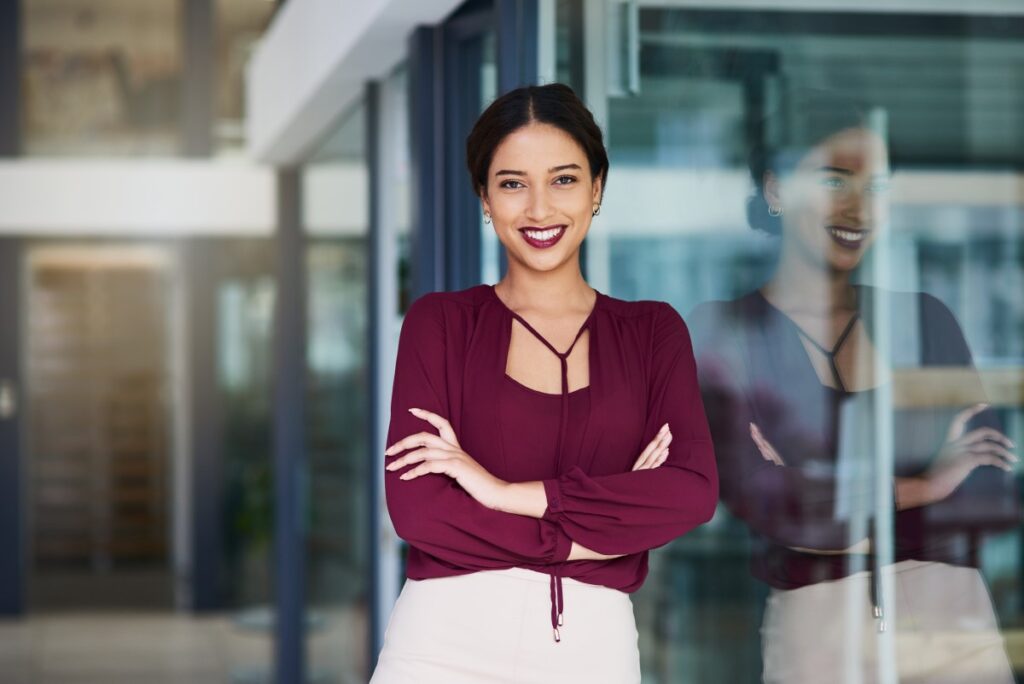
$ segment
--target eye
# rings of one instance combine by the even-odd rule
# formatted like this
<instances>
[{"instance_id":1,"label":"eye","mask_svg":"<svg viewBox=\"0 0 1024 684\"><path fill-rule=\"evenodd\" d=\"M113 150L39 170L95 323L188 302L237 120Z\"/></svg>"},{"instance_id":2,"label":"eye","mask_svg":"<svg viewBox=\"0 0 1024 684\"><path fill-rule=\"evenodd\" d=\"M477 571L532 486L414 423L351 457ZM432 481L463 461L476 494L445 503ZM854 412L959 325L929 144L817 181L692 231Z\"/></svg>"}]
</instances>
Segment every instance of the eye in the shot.
<instances>
[{"instance_id":1,"label":"eye","mask_svg":"<svg viewBox=\"0 0 1024 684\"><path fill-rule=\"evenodd\" d=\"M821 185L831 190L838 190L844 188L846 184L845 180L842 178L834 176L830 176L824 178L820 181Z\"/></svg>"},{"instance_id":2,"label":"eye","mask_svg":"<svg viewBox=\"0 0 1024 684\"><path fill-rule=\"evenodd\" d=\"M867 186L866 191L875 194L879 194L884 193L888 191L890 186L888 181L874 181Z\"/></svg>"},{"instance_id":3,"label":"eye","mask_svg":"<svg viewBox=\"0 0 1024 684\"><path fill-rule=\"evenodd\" d=\"M576 177L569 175L564 175L557 177L553 182L557 185L568 185L576 182L577 181Z\"/></svg>"},{"instance_id":4,"label":"eye","mask_svg":"<svg viewBox=\"0 0 1024 684\"><path fill-rule=\"evenodd\" d=\"M513 189L517 189L525 186L521 182L517 180L510 179L503 181L498 186L502 188Z\"/></svg>"}]
</instances>

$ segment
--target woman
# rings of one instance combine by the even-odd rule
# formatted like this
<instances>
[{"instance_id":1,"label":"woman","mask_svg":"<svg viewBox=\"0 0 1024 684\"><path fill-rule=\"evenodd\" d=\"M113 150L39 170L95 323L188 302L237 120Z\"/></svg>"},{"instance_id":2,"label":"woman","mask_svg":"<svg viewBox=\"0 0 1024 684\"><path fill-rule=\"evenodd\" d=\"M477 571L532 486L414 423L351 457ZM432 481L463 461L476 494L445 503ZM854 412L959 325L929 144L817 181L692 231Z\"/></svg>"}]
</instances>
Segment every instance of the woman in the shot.
<instances>
[{"instance_id":1,"label":"woman","mask_svg":"<svg viewBox=\"0 0 1024 684\"><path fill-rule=\"evenodd\" d=\"M499 283L425 295L410 305L401 331L394 384L385 481L388 507L397 533L409 543L406 582L392 613L373 683L545 682L640 682L637 634L629 593L640 587L646 574L648 550L671 541L711 518L717 501L717 475L687 330L680 316L665 302L625 302L596 291L581 277L579 248L599 208L609 165L598 126L569 87L555 84L517 89L499 98L480 116L467 140L468 167L486 219L507 251L509 272Z\"/></svg>"},{"instance_id":2,"label":"woman","mask_svg":"<svg viewBox=\"0 0 1024 684\"><path fill-rule=\"evenodd\" d=\"M737 300L700 305L689 318L727 507L750 526L754 538L753 573L772 587L762 626L764 682L873 682L894 671L900 682L1013 682L989 596L975 565L980 534L1018 524L1013 478L1006 473L1017 459L986 405L964 336L948 308L928 294L884 291L854 282L867 251L888 224L887 188L890 176L886 144L862 110L838 98L804 94L803 117L763 128L780 136L752 147L750 169L756 190L747 207L751 226L781 237L776 269L765 285ZM879 461L886 444L877 415L886 392L899 401L909 390L891 367L960 367L955 390L967 405L949 409L917 392L917 406L897 407L892 416L892 464ZM875 539L874 514L892 510L892 540ZM881 492L879 472L890 474ZM891 547L891 562L881 565Z\"/></svg>"}]
</instances>

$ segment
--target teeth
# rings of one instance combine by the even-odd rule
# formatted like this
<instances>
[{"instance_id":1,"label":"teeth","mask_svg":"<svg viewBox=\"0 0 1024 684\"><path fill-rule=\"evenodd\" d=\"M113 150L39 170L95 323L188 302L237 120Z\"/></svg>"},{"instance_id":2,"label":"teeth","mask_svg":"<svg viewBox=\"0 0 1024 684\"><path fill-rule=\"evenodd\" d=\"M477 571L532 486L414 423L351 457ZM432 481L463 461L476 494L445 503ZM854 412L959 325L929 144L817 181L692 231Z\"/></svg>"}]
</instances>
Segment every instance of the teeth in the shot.
<instances>
[{"instance_id":1,"label":"teeth","mask_svg":"<svg viewBox=\"0 0 1024 684\"><path fill-rule=\"evenodd\" d=\"M528 230L524 232L532 239L539 240L547 240L553 238L561 232L562 228L555 228L542 231L536 231Z\"/></svg>"},{"instance_id":2,"label":"teeth","mask_svg":"<svg viewBox=\"0 0 1024 684\"><path fill-rule=\"evenodd\" d=\"M853 242L858 242L863 240L865 236L865 233L859 232L847 231L836 228L829 228L830 232L841 239Z\"/></svg>"}]
</instances>

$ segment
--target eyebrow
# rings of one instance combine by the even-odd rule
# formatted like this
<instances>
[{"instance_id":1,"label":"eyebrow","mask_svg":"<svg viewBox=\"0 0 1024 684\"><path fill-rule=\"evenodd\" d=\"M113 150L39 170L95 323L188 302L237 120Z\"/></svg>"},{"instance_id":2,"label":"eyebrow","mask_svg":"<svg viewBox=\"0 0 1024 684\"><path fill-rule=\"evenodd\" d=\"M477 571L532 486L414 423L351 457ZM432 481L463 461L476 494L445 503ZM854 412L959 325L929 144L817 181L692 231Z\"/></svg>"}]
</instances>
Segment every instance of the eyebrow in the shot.
<instances>
[{"instance_id":1,"label":"eyebrow","mask_svg":"<svg viewBox=\"0 0 1024 684\"><path fill-rule=\"evenodd\" d=\"M845 168L825 165L817 168L816 171L825 172L837 173L842 175L851 176L855 175L853 171ZM889 172L880 172L872 175L872 178L890 178L892 174Z\"/></svg>"},{"instance_id":2,"label":"eyebrow","mask_svg":"<svg viewBox=\"0 0 1024 684\"><path fill-rule=\"evenodd\" d=\"M581 168L578 164L570 163L549 168L547 173L555 173L563 170L572 169L581 170ZM510 175L526 176L528 174L524 171L505 169L495 172L495 176Z\"/></svg>"},{"instance_id":3,"label":"eyebrow","mask_svg":"<svg viewBox=\"0 0 1024 684\"><path fill-rule=\"evenodd\" d=\"M822 172L827 172L836 173L844 175L855 175L851 170L839 167L825 165L817 168L816 170Z\"/></svg>"}]
</instances>

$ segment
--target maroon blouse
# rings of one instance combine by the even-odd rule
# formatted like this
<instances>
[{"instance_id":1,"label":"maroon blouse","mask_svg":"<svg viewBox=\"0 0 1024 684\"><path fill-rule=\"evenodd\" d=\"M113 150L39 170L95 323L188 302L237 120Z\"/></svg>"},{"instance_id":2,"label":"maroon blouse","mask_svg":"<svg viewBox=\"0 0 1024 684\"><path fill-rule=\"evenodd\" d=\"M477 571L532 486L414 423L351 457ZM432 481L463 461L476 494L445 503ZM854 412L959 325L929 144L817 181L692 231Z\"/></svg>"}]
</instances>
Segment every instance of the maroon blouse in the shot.
<instances>
[{"instance_id":1,"label":"maroon blouse","mask_svg":"<svg viewBox=\"0 0 1024 684\"><path fill-rule=\"evenodd\" d=\"M542 481L549 505L541 519L492 510L481 505L448 476L431 474L408 481L400 480L401 471L385 471L386 502L397 534L410 544L406 576L415 580L514 567L534 569L551 575L552 620L556 641L562 612L561 576L630 592L640 588L648 571L648 550L665 544L710 519L718 497L718 479L709 431L701 399L689 333L681 317L669 304L657 301L629 302L598 293L595 305L576 337L589 328L589 386L568 393L566 359L571 350L557 351L522 318L503 303L489 284L458 291L428 293L411 304L400 332L387 444L433 427L407 410L414 406L448 418L464 450L495 476L510 482ZM522 385L505 373L514 317L562 360L562 394L547 394ZM653 470L630 471L637 457L666 421L674 435L665 464ZM573 541L599 553L625 556L607 561L566 561Z\"/></svg>"}]
</instances>

